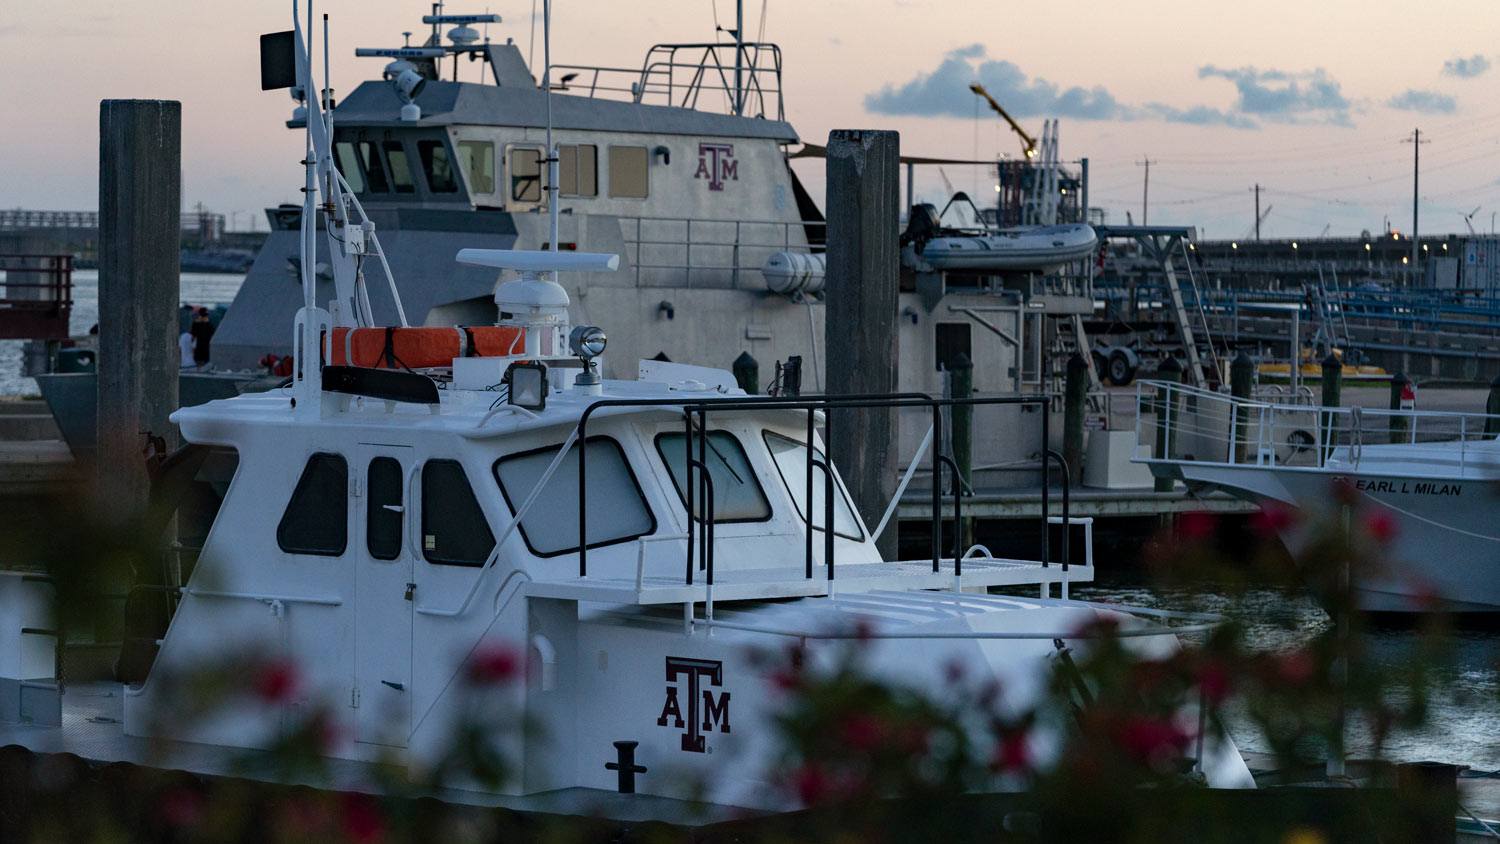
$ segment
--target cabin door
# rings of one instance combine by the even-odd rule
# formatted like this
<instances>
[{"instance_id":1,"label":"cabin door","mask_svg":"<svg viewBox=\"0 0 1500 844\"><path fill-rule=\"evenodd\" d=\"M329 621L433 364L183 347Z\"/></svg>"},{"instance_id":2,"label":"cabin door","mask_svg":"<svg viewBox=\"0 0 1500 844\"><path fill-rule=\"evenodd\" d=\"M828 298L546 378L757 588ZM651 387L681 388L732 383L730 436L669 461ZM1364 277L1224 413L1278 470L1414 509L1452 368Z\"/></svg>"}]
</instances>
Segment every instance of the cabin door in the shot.
<instances>
[{"instance_id":1,"label":"cabin door","mask_svg":"<svg viewBox=\"0 0 1500 844\"><path fill-rule=\"evenodd\" d=\"M400 747L406 746L412 723L413 558L407 532L409 495L415 464L409 447L366 444L361 447L354 501L361 529L356 555L355 588L356 599L355 674L356 739L361 742Z\"/></svg>"}]
</instances>

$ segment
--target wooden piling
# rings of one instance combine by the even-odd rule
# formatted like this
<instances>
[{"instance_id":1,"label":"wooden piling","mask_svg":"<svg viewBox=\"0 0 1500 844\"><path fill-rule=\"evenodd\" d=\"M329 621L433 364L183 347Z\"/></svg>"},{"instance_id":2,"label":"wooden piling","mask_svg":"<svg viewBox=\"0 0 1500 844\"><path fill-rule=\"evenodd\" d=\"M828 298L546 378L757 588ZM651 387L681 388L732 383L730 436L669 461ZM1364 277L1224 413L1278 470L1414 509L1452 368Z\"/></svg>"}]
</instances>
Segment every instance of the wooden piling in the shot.
<instances>
[{"instance_id":1,"label":"wooden piling","mask_svg":"<svg viewBox=\"0 0 1500 844\"><path fill-rule=\"evenodd\" d=\"M1500 433L1500 375L1490 382L1485 411L1486 415L1485 428L1485 434L1489 437Z\"/></svg>"},{"instance_id":2,"label":"wooden piling","mask_svg":"<svg viewBox=\"0 0 1500 844\"><path fill-rule=\"evenodd\" d=\"M827 301L825 317L826 383L829 393L891 393L897 390L898 343L899 207L899 134L892 131L836 130L829 134L826 157L827 187ZM897 478L898 415L892 408L839 411L839 438L827 444L858 509L868 526L876 524L893 494ZM880 550L885 559L896 559L897 531L891 530L880 539Z\"/></svg>"},{"instance_id":3,"label":"wooden piling","mask_svg":"<svg viewBox=\"0 0 1500 844\"><path fill-rule=\"evenodd\" d=\"M1081 480L1084 449L1084 421L1089 383L1089 364L1083 354L1076 352L1067 360L1064 391L1064 429L1063 452L1071 483L1076 485Z\"/></svg>"},{"instance_id":4,"label":"wooden piling","mask_svg":"<svg viewBox=\"0 0 1500 844\"><path fill-rule=\"evenodd\" d=\"M1326 408L1341 408L1341 394L1342 362L1338 355L1330 351L1321 364L1321 405ZM1322 414L1323 420L1322 451L1320 465L1330 457L1333 449L1337 445L1338 429L1338 414L1330 411Z\"/></svg>"},{"instance_id":5,"label":"wooden piling","mask_svg":"<svg viewBox=\"0 0 1500 844\"><path fill-rule=\"evenodd\" d=\"M162 100L103 100L100 110L99 337L97 451L95 473L98 499L106 515L123 521L143 514L150 489L142 452L145 432L165 438L168 449L176 447L179 435L167 418L178 406L178 354L177 350L180 255L180 217L181 103Z\"/></svg>"},{"instance_id":6,"label":"wooden piling","mask_svg":"<svg viewBox=\"0 0 1500 844\"><path fill-rule=\"evenodd\" d=\"M1399 371L1390 378L1389 410L1400 412L1403 392L1410 383L1410 380L1403 371ZM1400 443L1408 441L1409 419L1405 416L1393 414L1389 418L1389 439L1391 443Z\"/></svg>"}]
</instances>

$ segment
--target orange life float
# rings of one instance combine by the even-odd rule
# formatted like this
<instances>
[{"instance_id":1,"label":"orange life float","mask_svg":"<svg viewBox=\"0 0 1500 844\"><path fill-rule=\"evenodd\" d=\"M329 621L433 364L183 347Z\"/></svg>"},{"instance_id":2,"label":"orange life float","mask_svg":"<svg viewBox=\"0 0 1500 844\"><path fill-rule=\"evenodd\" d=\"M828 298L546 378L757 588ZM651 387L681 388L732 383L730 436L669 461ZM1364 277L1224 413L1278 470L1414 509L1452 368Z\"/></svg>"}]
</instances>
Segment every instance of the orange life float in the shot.
<instances>
[{"instance_id":1,"label":"orange life float","mask_svg":"<svg viewBox=\"0 0 1500 844\"><path fill-rule=\"evenodd\" d=\"M524 350L524 329L513 326L429 327L332 328L331 361L333 365L399 369L411 369L450 366L454 358L500 356L519 354Z\"/></svg>"}]
</instances>

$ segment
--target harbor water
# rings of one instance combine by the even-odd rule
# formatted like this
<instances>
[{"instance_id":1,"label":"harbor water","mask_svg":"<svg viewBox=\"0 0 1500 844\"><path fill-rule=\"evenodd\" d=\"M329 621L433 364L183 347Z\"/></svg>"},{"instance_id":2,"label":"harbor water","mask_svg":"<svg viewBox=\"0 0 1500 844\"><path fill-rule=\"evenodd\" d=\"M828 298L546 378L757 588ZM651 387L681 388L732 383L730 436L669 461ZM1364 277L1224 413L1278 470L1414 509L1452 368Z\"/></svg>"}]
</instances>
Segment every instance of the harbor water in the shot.
<instances>
[{"instance_id":1,"label":"harbor water","mask_svg":"<svg viewBox=\"0 0 1500 844\"><path fill-rule=\"evenodd\" d=\"M180 300L183 304L211 307L230 304L245 278L240 274L195 273L181 273ZM74 302L70 317L70 334L75 336L86 335L98 322L98 270L75 270L72 275ZM0 395L36 395L38 390L34 380L20 375L24 340L0 341Z\"/></svg>"}]
</instances>

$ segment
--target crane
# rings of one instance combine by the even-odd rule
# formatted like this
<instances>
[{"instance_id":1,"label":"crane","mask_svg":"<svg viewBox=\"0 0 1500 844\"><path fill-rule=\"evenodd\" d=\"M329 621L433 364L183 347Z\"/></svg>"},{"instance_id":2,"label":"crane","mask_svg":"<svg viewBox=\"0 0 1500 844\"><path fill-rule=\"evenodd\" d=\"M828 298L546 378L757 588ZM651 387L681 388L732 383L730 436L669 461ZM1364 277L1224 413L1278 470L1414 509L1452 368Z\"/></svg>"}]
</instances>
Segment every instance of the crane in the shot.
<instances>
[{"instance_id":1,"label":"crane","mask_svg":"<svg viewBox=\"0 0 1500 844\"><path fill-rule=\"evenodd\" d=\"M969 85L971 92L983 98L992 110L1005 120L1020 139L1023 147L1023 153L1026 158L1034 158L1037 154L1037 141L1022 128L988 92L981 83L975 82Z\"/></svg>"},{"instance_id":2,"label":"crane","mask_svg":"<svg viewBox=\"0 0 1500 844\"><path fill-rule=\"evenodd\" d=\"M1477 206L1467 214L1463 215L1465 223L1472 237L1476 234L1471 222L1472 218L1483 206Z\"/></svg>"},{"instance_id":3,"label":"crane","mask_svg":"<svg viewBox=\"0 0 1500 844\"><path fill-rule=\"evenodd\" d=\"M1256 221L1243 237L1247 238L1257 231L1258 227L1262 224L1272 211L1273 206L1268 204L1264 210L1260 214Z\"/></svg>"}]
</instances>

